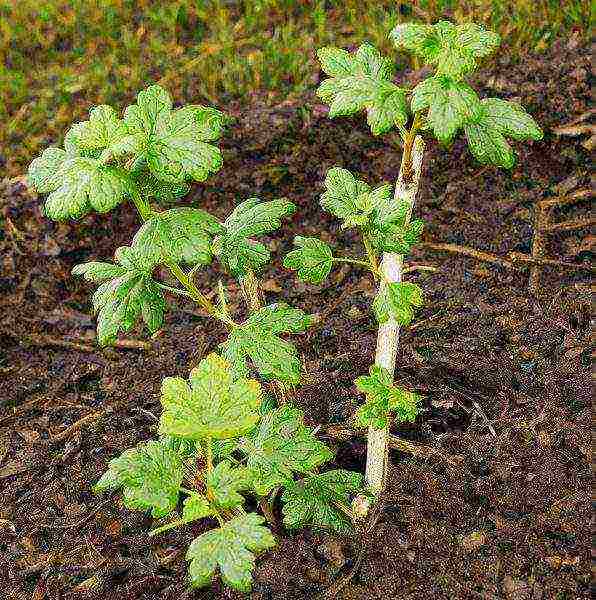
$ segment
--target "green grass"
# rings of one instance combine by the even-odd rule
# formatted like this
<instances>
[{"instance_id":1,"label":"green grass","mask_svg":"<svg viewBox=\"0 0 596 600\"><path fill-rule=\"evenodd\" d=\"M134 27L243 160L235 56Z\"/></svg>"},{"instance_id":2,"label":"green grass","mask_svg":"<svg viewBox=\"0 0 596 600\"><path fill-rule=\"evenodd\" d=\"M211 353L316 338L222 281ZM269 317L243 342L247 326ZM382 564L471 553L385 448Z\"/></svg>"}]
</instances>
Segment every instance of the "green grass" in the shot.
<instances>
[{"instance_id":1,"label":"green grass","mask_svg":"<svg viewBox=\"0 0 596 600\"><path fill-rule=\"evenodd\" d=\"M71 121L84 119L90 104L111 103L119 106L131 100L137 90L154 81L162 81L180 102L208 102L223 108L229 99L241 99L249 103L254 92L274 103L312 87L318 70L313 49L328 44L347 46L369 40L387 52L391 51L386 34L396 22L412 20L431 22L441 17L482 22L502 34L506 51L516 54L520 48L545 49L555 37L573 28L587 31L591 22L589 3L581 0L424 0L400 3L395 0L160 0L0 0L0 141L0 169L3 162L10 176L22 173L33 156L50 143L59 142Z\"/></svg>"}]
</instances>

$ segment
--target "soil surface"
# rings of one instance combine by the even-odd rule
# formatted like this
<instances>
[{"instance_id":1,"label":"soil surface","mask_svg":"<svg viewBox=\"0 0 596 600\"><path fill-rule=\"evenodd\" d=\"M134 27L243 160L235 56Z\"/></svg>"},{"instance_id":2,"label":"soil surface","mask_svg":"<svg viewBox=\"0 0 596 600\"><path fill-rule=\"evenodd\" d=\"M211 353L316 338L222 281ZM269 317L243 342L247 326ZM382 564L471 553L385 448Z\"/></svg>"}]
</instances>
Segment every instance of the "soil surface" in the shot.
<instances>
[{"instance_id":1,"label":"soil surface","mask_svg":"<svg viewBox=\"0 0 596 600\"><path fill-rule=\"evenodd\" d=\"M184 375L223 339L224 331L205 319L190 302L173 298L165 327L150 343L101 351L95 345L90 303L91 286L69 274L73 265L86 260L111 258L116 247L128 243L139 223L127 205L106 216L92 215L77 223L56 224L42 217L39 200L19 180L4 181L0 202L6 225L0 244L0 493L0 584L10 599L56 600L65 598L298 600L314 598L348 572L364 550L356 574L336 596L345 600L399 599L570 600L590 598L591 485L591 317L589 271L545 269L538 294L528 292L528 272L420 246L409 263L436 266L437 272L412 272L408 277L423 287L427 298L413 325L402 333L396 380L424 395L424 410L416 422L392 433L436 451L417 455L393 451L384 509L367 542L308 531L278 533L278 547L258 558L253 591L246 595L225 590L217 581L210 590L188 591L184 555L189 542L204 529L201 523L149 539L150 518L89 490L113 456L155 434L160 382L164 376ZM346 253L353 251L357 239L320 208L317 201L326 170L336 164L353 170L372 183L395 179L401 156L385 139L373 139L362 118L328 120L313 94L300 106L237 108L238 120L223 141L225 168L187 200L223 217L237 202L251 196L291 198L300 210L269 242L276 258L263 277L267 301L285 301L322 316L323 322L304 336L293 336L309 372L295 399L311 424L323 426L347 421L360 402L352 380L367 371L374 355L375 324L369 308L375 291L357 268L338 269L323 287L301 284L279 265L295 234L324 236ZM590 48L574 37L560 41L546 54L513 65L505 58L477 76L482 93L520 100L546 130L544 141L519 146L519 164L511 173L477 165L460 140L447 153L431 142L428 147L417 214L427 221L424 242L457 244L500 255L531 250L535 203L591 187L585 138L555 135L551 129L574 121L590 108ZM562 231L549 239L547 255L566 262L585 263L591 260L589 230ZM365 440L330 441L337 452L335 465L364 470ZM554 213L558 220L582 218L590 207L585 199ZM202 288L211 291L222 273L211 267L200 278ZM232 309L242 310L237 287L230 284ZM128 337L145 340L140 329Z\"/></svg>"}]
</instances>

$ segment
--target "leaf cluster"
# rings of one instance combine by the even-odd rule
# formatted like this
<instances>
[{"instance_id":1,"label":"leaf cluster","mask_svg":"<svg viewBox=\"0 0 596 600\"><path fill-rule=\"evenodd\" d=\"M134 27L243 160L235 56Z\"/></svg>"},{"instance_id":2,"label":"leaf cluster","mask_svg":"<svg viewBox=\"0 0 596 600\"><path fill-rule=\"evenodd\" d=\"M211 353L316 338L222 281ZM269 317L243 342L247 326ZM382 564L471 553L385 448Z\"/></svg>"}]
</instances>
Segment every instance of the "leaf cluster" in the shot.
<instances>
[{"instance_id":1,"label":"leaf cluster","mask_svg":"<svg viewBox=\"0 0 596 600\"><path fill-rule=\"evenodd\" d=\"M456 24L443 20L432 25L413 23L398 24L391 32L389 36L396 48L412 53L433 69L432 74L411 89L394 84L392 62L367 42L352 54L340 49L327 47L319 50L318 55L322 70L330 77L322 81L316 93L329 107L329 117L349 115L365 110L373 136L397 129L403 139L406 125L412 114L422 117L418 129L431 131L439 142L449 145L460 130L464 133L469 149L479 162L509 168L515 164L515 154L507 140L540 140L543 135L541 129L520 104L495 98L481 99L465 79L478 67L481 60L493 53L500 44L500 36L474 23Z\"/></svg>"},{"instance_id":2,"label":"leaf cluster","mask_svg":"<svg viewBox=\"0 0 596 600\"><path fill-rule=\"evenodd\" d=\"M150 510L155 518L171 517L169 521L154 530L154 534L204 518L217 521L218 527L200 535L191 542L187 554L191 585L199 587L208 585L218 572L227 585L243 592L250 589L256 553L271 548L276 541L261 515L243 510L247 496L265 497L276 489L282 488L284 523L291 528L308 525L348 532L351 523L346 514L351 499L362 487L362 475L341 470L317 474L317 469L333 457L331 451L315 437L312 429L305 424L301 410L285 405L262 414L263 390L256 380L235 376L229 361L212 352L191 371L188 381L177 377L164 378L161 396L162 412L159 425L160 439L141 443L110 462L108 470L95 485L95 491L122 489L124 506L131 509ZM198 465L199 471L189 469Z\"/></svg>"}]
</instances>

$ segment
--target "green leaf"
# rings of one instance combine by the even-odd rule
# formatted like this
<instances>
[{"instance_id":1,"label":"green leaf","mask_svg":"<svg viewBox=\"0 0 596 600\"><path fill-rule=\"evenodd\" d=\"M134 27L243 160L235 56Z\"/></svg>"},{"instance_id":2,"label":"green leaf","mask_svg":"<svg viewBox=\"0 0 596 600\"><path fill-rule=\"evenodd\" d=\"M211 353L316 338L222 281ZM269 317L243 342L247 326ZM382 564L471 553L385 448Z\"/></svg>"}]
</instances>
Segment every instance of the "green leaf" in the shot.
<instances>
[{"instance_id":1,"label":"green leaf","mask_svg":"<svg viewBox=\"0 0 596 600\"><path fill-rule=\"evenodd\" d=\"M72 271L74 275L82 275L89 281L104 281L93 295L93 307L98 316L97 335L99 344L103 346L115 343L119 331L129 332L141 315L149 331L153 333L161 327L166 306L162 290L151 278L151 273L144 266L144 261L138 257L134 249L127 247L120 247L116 252L116 265L98 262L90 262L75 266Z\"/></svg>"},{"instance_id":2,"label":"green leaf","mask_svg":"<svg viewBox=\"0 0 596 600\"><path fill-rule=\"evenodd\" d=\"M83 150L101 150L119 142L123 137L127 135L127 130L123 121L119 119L117 114L112 107L105 105L101 105L91 109L89 120L74 125L66 135L65 146L68 151L70 143L72 144L71 151L76 152Z\"/></svg>"},{"instance_id":3,"label":"green leaf","mask_svg":"<svg viewBox=\"0 0 596 600\"><path fill-rule=\"evenodd\" d=\"M306 474L322 464L330 460L333 456L329 449L313 435L311 429L304 425L302 411L287 405L283 405L277 409L264 415L259 424L252 434L241 440L239 448L247 457L247 466L254 474L253 487L259 495L266 495L276 486L285 485L292 480L294 472Z\"/></svg>"},{"instance_id":4,"label":"green leaf","mask_svg":"<svg viewBox=\"0 0 596 600\"><path fill-rule=\"evenodd\" d=\"M52 192L59 188L62 182L60 174L60 170L63 164L68 158L67 153L60 148L54 147L49 147L43 151L40 157L33 160L29 166L27 176L27 181L28 185L34 188L40 194Z\"/></svg>"},{"instance_id":5,"label":"green leaf","mask_svg":"<svg viewBox=\"0 0 596 600\"><path fill-rule=\"evenodd\" d=\"M245 379L232 380L229 363L213 352L200 362L197 368L192 370L190 376L190 385L183 379L176 377L168 377L163 380L161 400L163 408L159 429L160 433L188 439L224 439L236 437L245 433L254 427L259 418L258 410L261 400L261 388L257 381Z\"/></svg>"},{"instance_id":6,"label":"green leaf","mask_svg":"<svg viewBox=\"0 0 596 600\"><path fill-rule=\"evenodd\" d=\"M425 223L421 220L413 220L405 228L396 223L392 222L383 226L379 226L371 231L372 244L380 253L385 252L390 252L404 255L410 252L411 248L419 242L423 229Z\"/></svg>"},{"instance_id":7,"label":"green leaf","mask_svg":"<svg viewBox=\"0 0 596 600\"><path fill-rule=\"evenodd\" d=\"M263 202L257 198L251 198L238 205L223 224L224 232L214 240L213 250L227 270L237 278L246 275L248 269L258 272L269 259L270 253L266 246L249 238L261 235L277 229L281 226L281 219L294 213L296 209L295 205L286 199L279 199L267 202Z\"/></svg>"},{"instance_id":8,"label":"green leaf","mask_svg":"<svg viewBox=\"0 0 596 600\"><path fill-rule=\"evenodd\" d=\"M369 224L374 212L391 203L391 185L385 184L373 190L365 181L356 179L350 171L336 166L328 170L324 184L326 190L321 196L321 206L325 209L344 221L342 228L355 227L363 227Z\"/></svg>"},{"instance_id":9,"label":"green leaf","mask_svg":"<svg viewBox=\"0 0 596 600\"><path fill-rule=\"evenodd\" d=\"M182 520L186 523L201 519L214 514L209 502L206 497L198 493L193 493L185 498L183 505L183 509Z\"/></svg>"},{"instance_id":10,"label":"green leaf","mask_svg":"<svg viewBox=\"0 0 596 600\"><path fill-rule=\"evenodd\" d=\"M283 505L284 524L291 529L310 526L329 528L341 534L350 533L353 529L352 522L340 508L342 506L349 508L352 496L359 492L363 483L363 478L361 474L345 470L334 470L319 474L314 474L298 481L289 482L286 486L281 498Z\"/></svg>"},{"instance_id":11,"label":"green leaf","mask_svg":"<svg viewBox=\"0 0 596 600\"><path fill-rule=\"evenodd\" d=\"M173 511L178 501L179 490L183 477L182 461L178 453L160 442L156 441L151 441L138 444L136 448L126 450L121 456L110 461L108 470L97 483L94 487L95 491L100 492L122 487L124 491L123 501L125 506L131 509L143 510L152 509L152 515L157 518L164 517Z\"/></svg>"},{"instance_id":12,"label":"green leaf","mask_svg":"<svg viewBox=\"0 0 596 600\"><path fill-rule=\"evenodd\" d=\"M333 256L330 247L324 242L316 238L296 236L294 240L294 244L297 248L286 255L283 262L284 267L297 271L297 276L299 280L315 284L319 284L326 279L331 270L333 262Z\"/></svg>"},{"instance_id":13,"label":"green leaf","mask_svg":"<svg viewBox=\"0 0 596 600\"><path fill-rule=\"evenodd\" d=\"M388 424L391 413L395 413L395 418L400 422L414 422L418 413L418 405L419 397L413 393L393 385L389 372L381 366L373 365L370 369L370 375L357 378L355 382L358 389L366 395L367 399L366 403L359 408L356 415L356 425L364 427L372 426L377 429L384 429Z\"/></svg>"},{"instance_id":14,"label":"green leaf","mask_svg":"<svg viewBox=\"0 0 596 600\"><path fill-rule=\"evenodd\" d=\"M469 23L455 25L447 21L440 21L433 25L425 25L410 23L397 25L390 35L396 47L405 49L423 58L426 64L436 65L436 75L446 75L458 80L476 68L478 59L486 56L493 52L500 43L499 35L485 29L480 25Z\"/></svg>"},{"instance_id":15,"label":"green leaf","mask_svg":"<svg viewBox=\"0 0 596 600\"><path fill-rule=\"evenodd\" d=\"M476 93L470 86L464 83L455 81L445 76L437 76L428 78L420 83L414 88L412 98L412 111L417 112L429 108L427 118L438 140L443 143L450 143L457 131L467 123L477 119L481 109L480 102Z\"/></svg>"},{"instance_id":16,"label":"green leaf","mask_svg":"<svg viewBox=\"0 0 596 600\"><path fill-rule=\"evenodd\" d=\"M336 48L321 48L317 52L322 68L331 78L323 81L317 91L318 96L326 103L330 104L329 117L355 114L363 110L367 110L367 120L374 136L385 133L397 125L404 125L408 117L406 101L405 102L406 90L392 83L393 69L389 59L382 57L375 47L365 42L353 55Z\"/></svg>"},{"instance_id":17,"label":"green leaf","mask_svg":"<svg viewBox=\"0 0 596 600\"><path fill-rule=\"evenodd\" d=\"M97 159L77 156L71 157L58 148L47 148L40 157L31 162L28 172L28 181L40 193L50 193L45 204L45 214L53 220L64 220L68 218L79 218L93 210L102 213L107 212L122 202L126 196L128 181L125 172L120 169L104 165Z\"/></svg>"},{"instance_id":18,"label":"green leaf","mask_svg":"<svg viewBox=\"0 0 596 600\"><path fill-rule=\"evenodd\" d=\"M401 325L408 325L414 317L414 307L418 307L422 306L422 291L420 287L412 283L398 282L393 282L382 286L378 294L373 302L373 309L379 323L384 324L391 318Z\"/></svg>"},{"instance_id":19,"label":"green leaf","mask_svg":"<svg viewBox=\"0 0 596 600\"><path fill-rule=\"evenodd\" d=\"M192 187L186 182L167 182L157 179L153 174L148 171L139 171L132 174L134 178L134 183L141 197L152 198L163 204L169 204L187 195Z\"/></svg>"},{"instance_id":20,"label":"green leaf","mask_svg":"<svg viewBox=\"0 0 596 600\"><path fill-rule=\"evenodd\" d=\"M156 214L145 222L133 238L132 246L148 268L152 268L155 264L171 262L184 262L191 265L200 264L209 264L212 259L211 244L215 235L223 230L217 219L201 209L182 207L167 210Z\"/></svg>"},{"instance_id":21,"label":"green leaf","mask_svg":"<svg viewBox=\"0 0 596 600\"><path fill-rule=\"evenodd\" d=\"M249 372L247 361L249 357L260 374L265 380L275 380L295 385L300 381L301 365L296 348L290 343L278 337L279 333L303 333L312 323L311 317L300 310L292 308L283 303L266 306L255 312L240 326L232 329L228 338L221 346L225 357L230 361L237 376L247 376Z\"/></svg>"},{"instance_id":22,"label":"green leaf","mask_svg":"<svg viewBox=\"0 0 596 600\"><path fill-rule=\"evenodd\" d=\"M208 176L221 168L222 164L221 151L216 147L205 142L216 138L222 130L216 112L203 107L187 106L172 111L172 101L167 91L156 84L137 94L137 103L125 109L124 121L129 135L108 149L115 154L133 154L145 160L150 171L158 179L174 183L180 183L190 178L199 181L204 181Z\"/></svg>"},{"instance_id":23,"label":"green leaf","mask_svg":"<svg viewBox=\"0 0 596 600\"><path fill-rule=\"evenodd\" d=\"M517 103L496 98L486 98L481 101L482 108L481 115L481 119L504 135L516 140L540 140L543 136L543 132L534 120L524 109L521 105Z\"/></svg>"},{"instance_id":24,"label":"green leaf","mask_svg":"<svg viewBox=\"0 0 596 600\"><path fill-rule=\"evenodd\" d=\"M406 90L398 89L387 95L383 94L367 109L367 123L370 127L373 135L380 135L389 131L397 124L401 125L405 125L407 118L407 113Z\"/></svg>"},{"instance_id":25,"label":"green leaf","mask_svg":"<svg viewBox=\"0 0 596 600\"><path fill-rule=\"evenodd\" d=\"M75 266L72 270L72 274L77 276L82 275L85 280L93 282L100 282L108 279L112 279L123 276L128 272L127 268L109 263L92 261L87 263L83 263Z\"/></svg>"},{"instance_id":26,"label":"green leaf","mask_svg":"<svg viewBox=\"0 0 596 600\"><path fill-rule=\"evenodd\" d=\"M191 585L196 588L208 586L214 578L218 566L224 583L236 590L244 592L250 591L255 560L254 552L266 550L274 546L275 541L269 529L263 526L265 520L262 516L252 513L232 519L219 528L203 534L193 540L187 552L186 557L190 561L189 570Z\"/></svg>"},{"instance_id":27,"label":"green leaf","mask_svg":"<svg viewBox=\"0 0 596 600\"><path fill-rule=\"evenodd\" d=\"M222 509L230 509L244 504L244 498L238 493L239 491L248 490L252 487L254 477L251 471L244 467L233 467L229 461L224 461L219 463L207 477L206 482L213 495L214 502Z\"/></svg>"},{"instance_id":28,"label":"green leaf","mask_svg":"<svg viewBox=\"0 0 596 600\"><path fill-rule=\"evenodd\" d=\"M482 99L480 113L476 120L465 125L465 132L470 150L481 163L488 163L510 169L515 163L515 154L504 136L517 140L531 139L536 140L542 139L543 133L531 116L526 113L522 106L516 103L494 98Z\"/></svg>"}]
</instances>

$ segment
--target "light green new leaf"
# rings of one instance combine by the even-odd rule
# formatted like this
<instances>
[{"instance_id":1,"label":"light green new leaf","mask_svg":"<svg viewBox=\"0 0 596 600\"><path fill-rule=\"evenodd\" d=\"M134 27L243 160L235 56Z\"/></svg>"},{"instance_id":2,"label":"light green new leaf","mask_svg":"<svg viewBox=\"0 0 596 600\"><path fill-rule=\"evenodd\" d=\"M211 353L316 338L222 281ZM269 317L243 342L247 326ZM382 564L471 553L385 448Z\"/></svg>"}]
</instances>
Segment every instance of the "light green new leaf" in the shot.
<instances>
[{"instance_id":1,"label":"light green new leaf","mask_svg":"<svg viewBox=\"0 0 596 600\"><path fill-rule=\"evenodd\" d=\"M233 328L227 340L222 344L223 354L230 362L236 375L246 377L249 372L247 361L249 357L260 375L267 380L274 380L291 384L298 384L301 373L301 363L296 349L293 344L278 337L279 333L303 333L312 323L312 318L301 310L292 308L285 304L281 303L265 307L252 314L241 326Z\"/></svg>"},{"instance_id":2,"label":"light green new leaf","mask_svg":"<svg viewBox=\"0 0 596 600\"><path fill-rule=\"evenodd\" d=\"M297 248L286 255L283 262L283 266L289 269L297 271L297 276L299 280L315 284L319 284L326 279L331 270L333 262L333 256L330 247L324 242L316 238L296 236L294 240L294 244Z\"/></svg>"},{"instance_id":3,"label":"light green new leaf","mask_svg":"<svg viewBox=\"0 0 596 600\"><path fill-rule=\"evenodd\" d=\"M425 79L414 88L412 96L412 111L417 112L428 108L427 119L438 140L443 143L450 143L456 132L466 124L478 118L481 108L480 101L475 91L468 85L462 82L458 82L444 76L436 76Z\"/></svg>"},{"instance_id":4,"label":"light green new leaf","mask_svg":"<svg viewBox=\"0 0 596 600\"><path fill-rule=\"evenodd\" d=\"M390 204L392 196L390 185L386 184L373 189L365 182L357 179L350 171L336 166L328 170L324 184L326 190L321 196L321 206L339 218L343 220L342 228L356 227L363 227L370 223L374 212L385 211Z\"/></svg>"},{"instance_id":5,"label":"light green new leaf","mask_svg":"<svg viewBox=\"0 0 596 600\"><path fill-rule=\"evenodd\" d=\"M214 140L221 132L221 124L217 126L218 118L217 113L210 109L191 105L173 110L171 98L167 91L156 84L137 94L137 103L125 109L124 121L129 135L110 147L109 151L116 155L125 154L133 154L145 160L150 171L160 180L177 183L190 179L202 181L221 168L222 162L221 152L218 148L205 142Z\"/></svg>"},{"instance_id":6,"label":"light green new leaf","mask_svg":"<svg viewBox=\"0 0 596 600\"><path fill-rule=\"evenodd\" d=\"M365 394L367 398L366 403L359 408L356 414L356 425L364 427L372 426L377 429L382 429L387 426L390 416L393 412L398 422L414 422L418 413L418 405L419 397L413 393L393 385L389 372L385 368L373 364L370 368L370 375L357 378L355 382L358 389Z\"/></svg>"},{"instance_id":7,"label":"light green new leaf","mask_svg":"<svg viewBox=\"0 0 596 600\"><path fill-rule=\"evenodd\" d=\"M373 309L379 323L382 324L387 322L391 317L401 325L408 325L414 317L414 307L418 307L422 306L422 291L420 287L413 283L397 282L382 285L380 290L373 302Z\"/></svg>"},{"instance_id":8,"label":"light green new leaf","mask_svg":"<svg viewBox=\"0 0 596 600\"><path fill-rule=\"evenodd\" d=\"M102 150L113 144L120 142L127 134L127 130L123 121L119 119L117 114L112 107L105 105L101 105L93 108L90 112L89 120L75 124L66 135L65 140L65 148L69 151L76 153L86 150Z\"/></svg>"},{"instance_id":9,"label":"light green new leaf","mask_svg":"<svg viewBox=\"0 0 596 600\"><path fill-rule=\"evenodd\" d=\"M458 80L477 67L477 59L487 56L495 50L500 43L499 35L485 29L480 25L469 23L455 25L447 21L440 21L433 25L426 25L411 23L397 25L390 35L396 47L405 49L423 58L426 64L436 65L436 74L448 76Z\"/></svg>"},{"instance_id":10,"label":"light green new leaf","mask_svg":"<svg viewBox=\"0 0 596 600\"><path fill-rule=\"evenodd\" d=\"M64 162L68 159L68 155L63 149L55 147L49 147L37 158L33 160L29 166L27 176L27 181L28 185L34 188L37 193L42 194L54 191L60 186L62 182L60 170Z\"/></svg>"},{"instance_id":11,"label":"light green new leaf","mask_svg":"<svg viewBox=\"0 0 596 600\"><path fill-rule=\"evenodd\" d=\"M244 498L237 492L247 490L252 487L254 475L250 470L244 467L233 467L229 461L224 461L219 463L207 477L206 482L207 485L213 495L214 502L222 509L230 509L244 504Z\"/></svg>"},{"instance_id":12,"label":"light green new leaf","mask_svg":"<svg viewBox=\"0 0 596 600\"><path fill-rule=\"evenodd\" d=\"M190 375L190 385L183 379L176 377L168 377L163 380L161 400L163 408L159 429L160 433L188 439L225 439L239 436L252 429L259 419L258 409L261 402L261 389L258 381L245 379L232 380L229 363L213 352L200 362Z\"/></svg>"},{"instance_id":13,"label":"light green new leaf","mask_svg":"<svg viewBox=\"0 0 596 600\"><path fill-rule=\"evenodd\" d=\"M268 262L270 255L269 251L265 245L249 238L270 232L280 227L282 218L292 215L296 209L295 205L286 199L279 199L267 202L263 202L257 198L251 198L238 205L223 224L224 232L214 240L213 250L227 270L235 276L240 277L246 275L248 269L258 271Z\"/></svg>"},{"instance_id":14,"label":"light green new leaf","mask_svg":"<svg viewBox=\"0 0 596 600\"><path fill-rule=\"evenodd\" d=\"M185 498L183 506L182 520L186 523L201 519L214 514L209 502L206 497L198 493L193 493Z\"/></svg>"},{"instance_id":15,"label":"light green new leaf","mask_svg":"<svg viewBox=\"0 0 596 600\"><path fill-rule=\"evenodd\" d=\"M247 466L254 474L253 487L259 495L266 495L276 486L285 485L292 480L294 472L306 474L332 458L332 453L323 443L316 439L310 428L304 425L302 411L287 405L282 406L263 416L258 426L250 435L240 441L239 448L247 457Z\"/></svg>"},{"instance_id":16,"label":"light green new leaf","mask_svg":"<svg viewBox=\"0 0 596 600\"><path fill-rule=\"evenodd\" d=\"M132 246L149 269L158 263L177 262L184 262L191 265L198 264L209 264L212 259L211 243L216 234L222 232L222 227L216 219L208 213L199 209L188 207L181 207L168 210L158 213L145 222L133 238Z\"/></svg>"},{"instance_id":17,"label":"light green new leaf","mask_svg":"<svg viewBox=\"0 0 596 600\"><path fill-rule=\"evenodd\" d=\"M94 261L75 266L71 272L75 275L83 275L88 281L104 281L93 295L93 307L98 316L97 335L99 344L103 346L115 343L119 331L129 332L141 315L150 333L157 331L161 326L166 308L166 302L162 291L152 279L150 271L144 268L143 260L138 257L131 247L121 247L116 252L116 265Z\"/></svg>"},{"instance_id":18,"label":"light green new leaf","mask_svg":"<svg viewBox=\"0 0 596 600\"><path fill-rule=\"evenodd\" d=\"M281 497L283 505L284 524L291 529L311 526L331 529L342 534L350 533L353 529L352 523L341 507L349 508L352 496L358 493L362 487L363 479L361 474L345 470L332 470L324 473L311 475L298 481L288 482Z\"/></svg>"},{"instance_id":19,"label":"light green new leaf","mask_svg":"<svg viewBox=\"0 0 596 600\"><path fill-rule=\"evenodd\" d=\"M115 207L125 199L128 183L125 172L120 169L104 165L97 159L79 156L71 156L59 148L49 148L30 164L28 171L28 182L40 193L49 193L45 206L45 215L54 220L64 220L68 218L79 218L93 210L102 213L107 212Z\"/></svg>"},{"instance_id":20,"label":"light green new leaf","mask_svg":"<svg viewBox=\"0 0 596 600\"><path fill-rule=\"evenodd\" d=\"M405 228L396 223L390 223L384 226L380 226L371 231L371 236L373 245L380 253L385 252L390 252L404 255L410 252L411 248L419 242L423 229L425 223L421 220L413 220Z\"/></svg>"},{"instance_id":21,"label":"light green new leaf","mask_svg":"<svg viewBox=\"0 0 596 600\"><path fill-rule=\"evenodd\" d=\"M320 48L317 53L322 68L331 78L322 82L317 91L318 96L326 103L330 104L329 117L350 115L363 110L367 110L367 120L374 135L385 133L397 125L404 125L408 117L406 101L406 90L392 83L393 68L389 59L382 57L375 47L365 42L353 55L336 48Z\"/></svg>"},{"instance_id":22,"label":"light green new leaf","mask_svg":"<svg viewBox=\"0 0 596 600\"><path fill-rule=\"evenodd\" d=\"M157 518L166 516L175 508L178 501L179 490L183 477L182 461L178 453L160 442L156 441L151 441L138 444L136 448L126 450L121 456L110 461L108 470L100 479L94 487L95 491L99 492L123 487L124 491L123 502L127 508L141 510L152 509L152 515Z\"/></svg>"},{"instance_id":23,"label":"light green new leaf","mask_svg":"<svg viewBox=\"0 0 596 600\"><path fill-rule=\"evenodd\" d=\"M489 163L506 168L511 168L515 162L515 154L505 138L506 136L516 140L525 140L529 139L538 140L543 138L543 132L529 114L517 103L494 98L488 98L481 101L481 108L477 119L465 126L465 132L470 150L481 163Z\"/></svg>"},{"instance_id":24,"label":"light green new leaf","mask_svg":"<svg viewBox=\"0 0 596 600\"><path fill-rule=\"evenodd\" d=\"M222 580L225 584L236 590L244 592L250 591L255 560L254 552L266 550L274 546L276 542L269 529L263 526L265 519L261 516L254 513L251 513L232 519L219 528L203 534L193 540L186 554L186 559L190 561L189 570L191 585L196 588L208 586L214 578L218 567L220 571Z\"/></svg>"}]
</instances>

